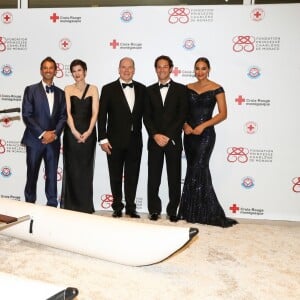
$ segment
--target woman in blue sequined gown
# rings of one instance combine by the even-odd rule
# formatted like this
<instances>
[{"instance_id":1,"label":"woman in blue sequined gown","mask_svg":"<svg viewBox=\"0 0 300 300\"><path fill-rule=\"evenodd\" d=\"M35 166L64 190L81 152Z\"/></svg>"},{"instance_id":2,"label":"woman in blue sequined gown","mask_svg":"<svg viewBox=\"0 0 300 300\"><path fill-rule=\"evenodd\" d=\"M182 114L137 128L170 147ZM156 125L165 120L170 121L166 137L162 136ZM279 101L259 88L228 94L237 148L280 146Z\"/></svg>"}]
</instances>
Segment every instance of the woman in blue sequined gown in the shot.
<instances>
[{"instance_id":1,"label":"woman in blue sequined gown","mask_svg":"<svg viewBox=\"0 0 300 300\"><path fill-rule=\"evenodd\" d=\"M178 219L193 223L198 223L225 227L229 227L237 223L235 220L226 217L224 211L219 202L213 187L209 166L209 162L214 146L216 136L214 126L227 118L227 112L225 94L223 88L218 84L208 79L210 68L210 64L207 58L202 57L196 60L194 67L195 75L197 81L188 85L189 97L189 111L187 120L184 126L184 146L187 162L187 167L185 180L180 204L178 212ZM218 113L213 116L213 113L216 103L218 108Z\"/></svg>"},{"instance_id":2,"label":"woman in blue sequined gown","mask_svg":"<svg viewBox=\"0 0 300 300\"><path fill-rule=\"evenodd\" d=\"M67 209L88 213L94 213L93 194L93 184L94 166L96 143L97 139L95 125L97 118L99 107L99 96L97 86L86 84L85 79L87 68L86 63L81 60L75 59L70 66L70 70L75 81L74 84L66 86L65 90L67 111L68 116L67 123L64 131L63 142L63 176L61 202L61 207Z\"/></svg>"}]
</instances>

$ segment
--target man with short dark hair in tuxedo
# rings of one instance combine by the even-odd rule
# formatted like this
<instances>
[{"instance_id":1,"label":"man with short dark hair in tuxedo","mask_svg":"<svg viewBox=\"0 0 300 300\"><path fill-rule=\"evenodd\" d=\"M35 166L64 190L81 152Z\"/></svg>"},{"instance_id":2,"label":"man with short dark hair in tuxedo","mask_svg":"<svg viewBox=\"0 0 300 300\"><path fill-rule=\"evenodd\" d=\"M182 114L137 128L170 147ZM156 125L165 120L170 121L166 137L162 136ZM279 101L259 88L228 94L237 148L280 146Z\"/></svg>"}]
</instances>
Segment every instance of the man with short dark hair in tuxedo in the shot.
<instances>
[{"instance_id":1,"label":"man with short dark hair in tuxedo","mask_svg":"<svg viewBox=\"0 0 300 300\"><path fill-rule=\"evenodd\" d=\"M170 78L173 68L173 63L170 57L163 55L156 58L154 66L159 81L147 87L147 98L144 117L144 123L149 135L148 144L148 185L147 190L149 216L150 220L156 221L160 216L162 209L162 202L159 196L159 189L161 182L162 171L165 157L167 171L169 194L169 200L166 209L168 217L171 222L177 222L176 216L181 194L181 164L182 142L182 129L186 118L187 108L187 88L183 85L174 81Z\"/></svg>"}]
</instances>

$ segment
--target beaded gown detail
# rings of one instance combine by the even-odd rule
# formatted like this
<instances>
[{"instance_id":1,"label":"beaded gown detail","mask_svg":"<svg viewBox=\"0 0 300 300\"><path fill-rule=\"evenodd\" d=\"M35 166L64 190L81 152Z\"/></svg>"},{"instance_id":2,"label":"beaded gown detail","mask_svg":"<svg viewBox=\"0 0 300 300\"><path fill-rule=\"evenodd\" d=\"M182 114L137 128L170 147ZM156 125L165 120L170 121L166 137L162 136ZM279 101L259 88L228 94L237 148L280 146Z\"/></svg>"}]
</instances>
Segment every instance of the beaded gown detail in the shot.
<instances>
[{"instance_id":1,"label":"beaded gown detail","mask_svg":"<svg viewBox=\"0 0 300 300\"><path fill-rule=\"evenodd\" d=\"M181 200L178 213L178 218L191 223L198 223L226 227L232 226L238 222L234 220L226 217L224 211L219 202L213 187L209 166L209 162L215 143L216 136L214 126L205 129L201 135L184 135L184 146L187 162L186 175L183 188ZM213 111L216 104L216 95L225 91L220 87L216 89L204 92L200 94L193 90L189 89L189 112L187 122L192 128L212 118Z\"/></svg>"},{"instance_id":2,"label":"beaded gown detail","mask_svg":"<svg viewBox=\"0 0 300 300\"><path fill-rule=\"evenodd\" d=\"M96 129L94 128L92 133L84 143L78 143L71 131L68 125L66 125L63 137L63 168L62 199L62 208L89 213L94 213L93 196L93 182L94 166L96 143ZM88 85L81 99L73 94L70 98L71 104L71 112L76 129L82 133L89 129L92 112L92 95L84 98L88 87Z\"/></svg>"}]
</instances>

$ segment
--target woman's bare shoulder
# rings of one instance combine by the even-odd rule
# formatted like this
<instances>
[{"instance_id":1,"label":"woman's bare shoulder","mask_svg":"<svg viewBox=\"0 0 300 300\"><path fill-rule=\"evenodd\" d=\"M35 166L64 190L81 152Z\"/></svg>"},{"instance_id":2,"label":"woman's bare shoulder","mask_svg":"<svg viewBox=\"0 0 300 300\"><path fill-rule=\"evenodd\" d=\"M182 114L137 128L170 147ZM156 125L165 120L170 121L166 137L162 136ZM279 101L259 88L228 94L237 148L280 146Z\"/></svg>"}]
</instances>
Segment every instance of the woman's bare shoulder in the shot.
<instances>
[{"instance_id":1,"label":"woman's bare shoulder","mask_svg":"<svg viewBox=\"0 0 300 300\"><path fill-rule=\"evenodd\" d=\"M67 92L68 91L70 91L74 89L74 84L69 85L65 86L64 90Z\"/></svg>"},{"instance_id":2,"label":"woman's bare shoulder","mask_svg":"<svg viewBox=\"0 0 300 300\"><path fill-rule=\"evenodd\" d=\"M96 85L92 84L90 84L90 88L94 90L98 90L98 87Z\"/></svg>"},{"instance_id":3,"label":"woman's bare shoulder","mask_svg":"<svg viewBox=\"0 0 300 300\"><path fill-rule=\"evenodd\" d=\"M221 85L213 81L210 81L210 82L212 89L217 89L221 87Z\"/></svg>"}]
</instances>

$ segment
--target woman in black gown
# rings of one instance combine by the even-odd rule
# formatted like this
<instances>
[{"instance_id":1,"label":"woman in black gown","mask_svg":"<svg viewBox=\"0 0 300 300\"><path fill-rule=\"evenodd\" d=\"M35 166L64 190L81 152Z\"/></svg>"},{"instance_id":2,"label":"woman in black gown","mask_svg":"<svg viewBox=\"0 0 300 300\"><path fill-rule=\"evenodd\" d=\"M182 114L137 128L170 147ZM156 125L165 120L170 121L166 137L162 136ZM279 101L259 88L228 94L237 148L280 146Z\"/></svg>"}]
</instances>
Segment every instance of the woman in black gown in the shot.
<instances>
[{"instance_id":1,"label":"woman in black gown","mask_svg":"<svg viewBox=\"0 0 300 300\"><path fill-rule=\"evenodd\" d=\"M197 81L188 85L189 99L189 111L186 123L184 125L184 146L187 162L187 167L185 180L180 204L178 214L178 219L193 223L198 223L225 227L229 227L238 223L234 220L226 217L223 209L219 203L213 187L209 167L209 161L214 147L216 135L215 134L214 126L227 118L227 111L225 95L223 88L218 84L208 79L210 68L210 64L207 58L201 57L196 60L194 67L195 76ZM218 108L218 113L212 116L216 103Z\"/></svg>"},{"instance_id":2,"label":"woman in black gown","mask_svg":"<svg viewBox=\"0 0 300 300\"><path fill-rule=\"evenodd\" d=\"M93 196L93 185L94 165L96 142L96 132L95 125L97 118L99 107L99 94L96 86L87 84L85 80L87 69L86 63L81 60L77 59L70 64L70 70L76 83L65 87L66 103L68 117L66 126L64 131L63 142L63 176L61 202L61 207L67 209L89 213L94 213Z\"/></svg>"}]
</instances>

